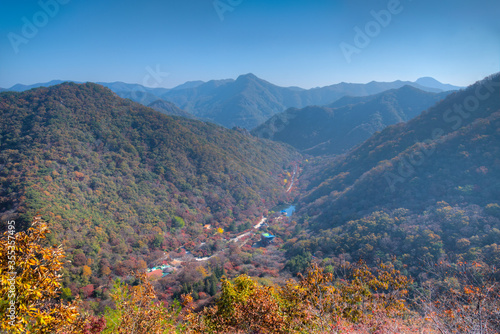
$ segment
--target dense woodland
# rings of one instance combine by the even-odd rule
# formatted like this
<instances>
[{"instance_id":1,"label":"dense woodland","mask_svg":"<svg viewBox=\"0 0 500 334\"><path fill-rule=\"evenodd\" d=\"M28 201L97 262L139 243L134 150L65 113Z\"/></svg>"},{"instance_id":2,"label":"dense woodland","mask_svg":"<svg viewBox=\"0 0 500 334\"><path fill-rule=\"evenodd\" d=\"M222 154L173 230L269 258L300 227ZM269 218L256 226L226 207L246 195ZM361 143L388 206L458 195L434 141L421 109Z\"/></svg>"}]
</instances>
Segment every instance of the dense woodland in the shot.
<instances>
[{"instance_id":1,"label":"dense woodland","mask_svg":"<svg viewBox=\"0 0 500 334\"><path fill-rule=\"evenodd\" d=\"M166 303L158 298L154 288L143 273L136 273L129 285L117 278L108 293L113 305L97 315L85 311L80 300L59 302L60 279L58 274L64 264L65 253L63 248L46 246L46 238L50 233L46 223L37 215L28 231L16 234L16 264L9 264L6 255L12 249L7 238L15 233L7 231L0 240L1 267L11 266L21 274L14 277L20 313L16 322L4 317L0 325L2 330L11 333L260 333L453 333L497 333L500 328L500 302L497 269L477 262L468 263L460 261L454 264L448 262L430 263L426 270L429 279L423 284L415 285L412 279L401 273L394 261L369 266L362 261L352 264L345 262L324 268L314 264L296 279L291 279L281 284L262 284L247 275L240 275L232 280L221 277L220 290L211 305L199 310L191 293L181 295L181 302ZM9 283L0 286L1 295L9 295ZM6 316L9 302L1 302L0 309ZM2 269L0 277L3 283L11 276Z\"/></svg>"},{"instance_id":2,"label":"dense woodland","mask_svg":"<svg viewBox=\"0 0 500 334\"><path fill-rule=\"evenodd\" d=\"M167 252L205 242L215 251L220 247L222 236L215 233L216 228L241 230L259 219L267 208L272 207L284 198L281 174L297 156L293 149L280 144L254 138L243 132L228 130L216 125L180 118L169 117L130 101L122 99L99 85L71 83L19 93L3 93L0 98L1 122L0 184L2 225L9 219L15 219L19 230L27 228L32 216L38 212L49 222L51 230L50 241L54 244L63 243L72 264L64 268L64 283L77 296L80 287L93 283L96 287L105 284L109 275L125 276L132 270L144 269ZM203 228L206 223L214 226L208 233Z\"/></svg>"},{"instance_id":3,"label":"dense woodland","mask_svg":"<svg viewBox=\"0 0 500 334\"><path fill-rule=\"evenodd\" d=\"M0 212L5 232L0 248L3 266L7 266L8 236L7 221L16 220L18 271L24 273L28 267L47 277L46 285L37 284L37 275L21 275L17 281L24 290L24 305L33 307L18 331L72 333L128 333L132 327L139 333L425 333L499 332L500 324L499 266L500 262L500 160L500 75L495 75L462 91L456 92L410 121L387 127L353 150L341 156L307 156L286 145L254 137L242 128L228 129L195 120L168 116L120 97L97 84L66 84L19 93L7 92L0 93ZM173 273L154 277L145 270L165 262L178 262ZM296 203L298 211L290 218L278 213L286 204ZM260 237L264 231L274 236L273 243L264 243ZM54 300L67 319L63 321L54 312ZM265 215L268 219L258 230L253 227ZM7 273L2 269L0 277L6 283ZM7 303L2 302L0 310L6 313Z\"/></svg>"},{"instance_id":4,"label":"dense woodland","mask_svg":"<svg viewBox=\"0 0 500 334\"><path fill-rule=\"evenodd\" d=\"M302 207L309 216L317 216L316 222L331 225L336 218L341 222L351 215L367 214L382 208L417 208L421 210L442 200L451 204L472 203L483 206L497 201L500 196L499 190L500 163L499 157L500 76L496 75L475 84L465 90L454 93L409 122L390 126L373 136L357 148L345 155L317 161L314 171L308 174L307 180L303 178L308 193L301 198Z\"/></svg>"}]
</instances>

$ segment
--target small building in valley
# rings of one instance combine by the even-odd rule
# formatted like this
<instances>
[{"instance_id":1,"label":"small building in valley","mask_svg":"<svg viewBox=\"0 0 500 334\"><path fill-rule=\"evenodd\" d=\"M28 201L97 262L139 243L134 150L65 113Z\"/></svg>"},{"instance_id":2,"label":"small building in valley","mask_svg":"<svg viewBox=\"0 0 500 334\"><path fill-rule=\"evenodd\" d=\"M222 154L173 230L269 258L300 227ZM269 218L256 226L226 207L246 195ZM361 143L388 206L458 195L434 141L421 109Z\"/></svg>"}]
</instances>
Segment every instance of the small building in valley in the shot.
<instances>
[{"instance_id":1,"label":"small building in valley","mask_svg":"<svg viewBox=\"0 0 500 334\"><path fill-rule=\"evenodd\" d=\"M261 242L264 246L268 245L274 241L275 237L275 236L268 233L262 233L261 238Z\"/></svg>"}]
</instances>

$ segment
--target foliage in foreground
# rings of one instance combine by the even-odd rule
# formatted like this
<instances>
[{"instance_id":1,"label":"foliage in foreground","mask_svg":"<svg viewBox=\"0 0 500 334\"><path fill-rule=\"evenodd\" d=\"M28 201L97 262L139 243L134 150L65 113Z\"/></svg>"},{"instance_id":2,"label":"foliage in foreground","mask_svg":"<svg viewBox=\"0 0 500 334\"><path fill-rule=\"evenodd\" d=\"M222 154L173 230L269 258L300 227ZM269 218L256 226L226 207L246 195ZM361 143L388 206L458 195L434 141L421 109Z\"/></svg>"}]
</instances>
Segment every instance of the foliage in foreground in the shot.
<instances>
[{"instance_id":1,"label":"foliage in foreground","mask_svg":"<svg viewBox=\"0 0 500 334\"><path fill-rule=\"evenodd\" d=\"M15 227L4 233L0 245L0 294L2 298L0 302L0 313L1 317L0 328L9 333L54 333L67 323L71 323L77 316L76 302L66 304L58 300L61 276L59 273L63 267L65 254L61 246L57 247L44 247L43 242L49 232L47 226L39 217L35 217L30 228L25 232L14 233Z\"/></svg>"},{"instance_id":2,"label":"foliage in foreground","mask_svg":"<svg viewBox=\"0 0 500 334\"><path fill-rule=\"evenodd\" d=\"M233 283L223 278L221 295L214 306L206 308L199 315L189 310L187 317L190 323L190 328L193 333L308 333L345 332L349 327L351 331L390 331L391 326L396 331L402 333L420 331L424 325L421 319L410 312L405 300L411 281L392 266L382 264L373 271L363 263L343 267L345 279L336 278L330 273L325 273L323 269L313 265L305 276L298 282L291 280L281 287L270 287L260 285L246 275L237 277ZM188 296L184 299L188 309L192 299Z\"/></svg>"},{"instance_id":3,"label":"foliage in foreground","mask_svg":"<svg viewBox=\"0 0 500 334\"><path fill-rule=\"evenodd\" d=\"M492 268L477 262L468 263L459 261L456 265L443 262L435 264L429 273L431 277L423 285L422 292L418 299L419 303L427 318L433 322L433 326L438 329L440 333L446 334L451 333L500 333L500 286L497 280L498 273Z\"/></svg>"},{"instance_id":4,"label":"foliage in foreground","mask_svg":"<svg viewBox=\"0 0 500 334\"><path fill-rule=\"evenodd\" d=\"M174 320L180 311L174 307L169 308L162 303L156 301L157 298L153 287L147 279L145 274L141 274L136 277L140 280L141 284L136 286L128 286L118 280L116 281L112 291L111 296L115 304L115 309L108 308L105 315L107 322L107 326L103 333L117 334L144 333L168 333L175 332L175 327Z\"/></svg>"},{"instance_id":5,"label":"foliage in foreground","mask_svg":"<svg viewBox=\"0 0 500 334\"><path fill-rule=\"evenodd\" d=\"M498 282L498 270L479 263L436 264L427 273L427 281L416 289L411 279L401 274L392 263L380 263L377 268L370 268L363 262L338 266L334 272L328 272L314 264L298 281L290 279L285 285L263 286L244 274L231 281L223 277L221 291L213 304L195 313L192 295L184 295L184 308L159 302L153 287L141 274L136 275L137 283L130 286L117 280L110 294L115 306L107 309L103 317L97 317L78 310L78 300L68 304L59 300L60 272L65 254L61 247L51 248L43 245L49 228L37 216L27 232L13 233L5 232L0 241L1 266L0 271L2 301L0 305L1 333L76 333L80 334L115 333L362 333L499 333L500 289ZM12 326L8 317L9 271L15 271L16 305L18 317ZM11 249L15 249L15 261L9 257ZM409 300L418 302L412 305Z\"/></svg>"}]
</instances>

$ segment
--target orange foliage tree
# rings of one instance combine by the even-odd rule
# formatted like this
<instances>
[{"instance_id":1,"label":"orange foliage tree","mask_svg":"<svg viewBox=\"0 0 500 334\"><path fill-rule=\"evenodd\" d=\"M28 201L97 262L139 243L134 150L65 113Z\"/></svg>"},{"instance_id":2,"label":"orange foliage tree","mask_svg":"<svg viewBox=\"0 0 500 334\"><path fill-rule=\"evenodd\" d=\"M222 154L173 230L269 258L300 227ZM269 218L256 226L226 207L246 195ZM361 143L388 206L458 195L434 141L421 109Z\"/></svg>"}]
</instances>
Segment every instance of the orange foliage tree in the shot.
<instances>
[{"instance_id":1,"label":"orange foliage tree","mask_svg":"<svg viewBox=\"0 0 500 334\"><path fill-rule=\"evenodd\" d=\"M324 272L323 269L314 264L298 283L290 279L284 287L268 287L260 285L246 275L238 276L233 283L223 278L221 294L214 306L206 308L200 313L196 314L190 309L191 297L185 296L187 311L186 319L190 332L196 333L320 333L345 331L355 333L380 331L385 332L395 331L401 333L411 333L423 330L423 323L420 318L409 311L405 299L411 280L404 276L390 264L382 264L375 270L368 268L363 262L343 268L348 274L345 279L335 278L333 274Z\"/></svg>"},{"instance_id":2,"label":"orange foliage tree","mask_svg":"<svg viewBox=\"0 0 500 334\"><path fill-rule=\"evenodd\" d=\"M469 263L461 261L455 264L451 264L444 261L429 266L430 279L425 282L419 300L427 318L431 320L435 328L441 333L476 333L487 334L500 333L500 286L498 279L500 272L497 268L476 262Z\"/></svg>"}]
</instances>

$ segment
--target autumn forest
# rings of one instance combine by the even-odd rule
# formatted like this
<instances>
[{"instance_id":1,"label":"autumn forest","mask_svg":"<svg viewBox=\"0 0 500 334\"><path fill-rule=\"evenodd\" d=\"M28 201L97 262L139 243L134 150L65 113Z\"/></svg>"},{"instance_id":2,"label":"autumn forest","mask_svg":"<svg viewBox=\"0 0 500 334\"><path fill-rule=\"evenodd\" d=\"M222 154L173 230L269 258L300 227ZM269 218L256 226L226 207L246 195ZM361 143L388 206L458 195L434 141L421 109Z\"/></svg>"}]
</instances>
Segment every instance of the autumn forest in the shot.
<instances>
[{"instance_id":1,"label":"autumn forest","mask_svg":"<svg viewBox=\"0 0 500 334\"><path fill-rule=\"evenodd\" d=\"M308 124L292 121L301 114L295 109L252 132L243 126L225 127L191 115L163 101L161 110L124 98L100 84L68 82L21 91L0 92L0 255L1 333L491 333L500 332L500 74L494 74L464 89L427 94L408 87L338 107L330 105L306 117ZM428 105L414 115L377 128L371 110L384 110L394 115L410 108L422 108L422 95ZM347 141L340 131L339 119L355 123ZM331 124L316 136L311 134L327 116ZM269 139L259 134L273 130L282 137ZM183 98L178 90L171 95Z\"/></svg>"}]
</instances>

